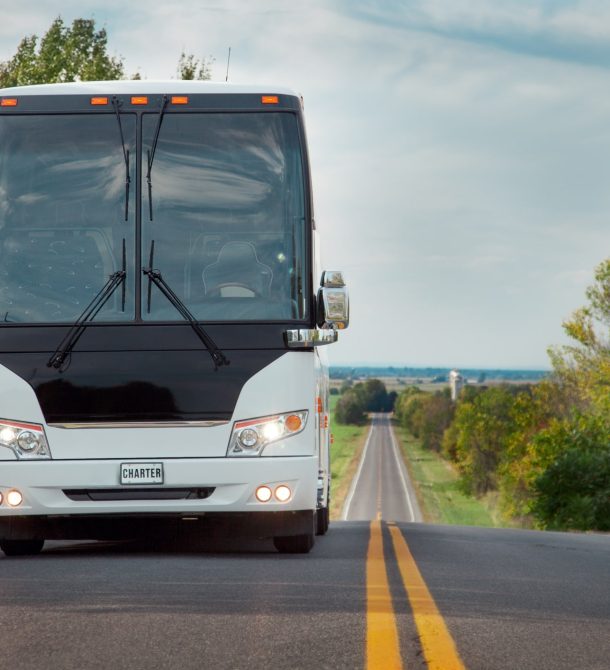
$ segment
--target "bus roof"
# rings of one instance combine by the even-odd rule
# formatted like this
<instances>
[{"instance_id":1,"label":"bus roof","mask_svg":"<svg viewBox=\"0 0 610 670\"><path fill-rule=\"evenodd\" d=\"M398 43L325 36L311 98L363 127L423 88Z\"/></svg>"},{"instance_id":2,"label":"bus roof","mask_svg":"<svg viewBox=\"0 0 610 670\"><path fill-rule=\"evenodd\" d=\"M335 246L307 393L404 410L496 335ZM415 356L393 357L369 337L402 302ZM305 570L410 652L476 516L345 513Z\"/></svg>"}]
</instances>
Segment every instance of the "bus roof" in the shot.
<instances>
[{"instance_id":1,"label":"bus roof","mask_svg":"<svg viewBox=\"0 0 610 670\"><path fill-rule=\"evenodd\" d=\"M83 95L112 94L159 94L170 93L181 94L279 94L300 97L297 93L287 87L279 86L270 86L203 81L185 80L117 80L113 81L93 81L31 85L0 89L0 95L4 96L11 95L19 96L40 95Z\"/></svg>"}]
</instances>

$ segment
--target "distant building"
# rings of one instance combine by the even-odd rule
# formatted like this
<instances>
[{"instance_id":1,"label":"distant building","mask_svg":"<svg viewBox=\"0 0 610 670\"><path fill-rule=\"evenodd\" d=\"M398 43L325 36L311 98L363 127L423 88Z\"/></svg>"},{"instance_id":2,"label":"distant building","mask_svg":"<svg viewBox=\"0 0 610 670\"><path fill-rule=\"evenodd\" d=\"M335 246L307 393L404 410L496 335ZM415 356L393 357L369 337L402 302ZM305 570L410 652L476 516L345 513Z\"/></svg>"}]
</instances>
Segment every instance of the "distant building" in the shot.
<instances>
[{"instance_id":1,"label":"distant building","mask_svg":"<svg viewBox=\"0 0 610 670\"><path fill-rule=\"evenodd\" d=\"M457 399L461 390L466 382L464 377L460 374L458 370L454 369L449 373L449 380L451 395L451 399L454 403Z\"/></svg>"}]
</instances>

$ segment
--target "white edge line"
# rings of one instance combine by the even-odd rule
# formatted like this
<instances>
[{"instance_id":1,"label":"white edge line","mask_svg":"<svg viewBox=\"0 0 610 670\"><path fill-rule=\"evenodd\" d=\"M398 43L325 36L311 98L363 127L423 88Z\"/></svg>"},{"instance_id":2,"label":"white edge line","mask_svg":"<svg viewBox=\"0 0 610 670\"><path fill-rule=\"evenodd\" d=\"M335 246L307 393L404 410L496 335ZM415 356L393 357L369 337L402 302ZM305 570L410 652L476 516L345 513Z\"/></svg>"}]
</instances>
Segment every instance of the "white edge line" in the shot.
<instances>
[{"instance_id":1,"label":"white edge line","mask_svg":"<svg viewBox=\"0 0 610 670\"><path fill-rule=\"evenodd\" d=\"M348 495L343 507L341 518L341 520L346 520L349 514L349 510L363 467L364 462L366 457L371 437L373 431L374 419L372 419L370 428L357 472L352 481Z\"/></svg>"},{"instance_id":2,"label":"white edge line","mask_svg":"<svg viewBox=\"0 0 610 670\"><path fill-rule=\"evenodd\" d=\"M404 489L409 511L413 522L416 522L414 511L409 491L403 471L404 461L401 464L401 459L399 458L397 446L392 424L389 421L388 424L394 455L398 468Z\"/></svg>"}]
</instances>

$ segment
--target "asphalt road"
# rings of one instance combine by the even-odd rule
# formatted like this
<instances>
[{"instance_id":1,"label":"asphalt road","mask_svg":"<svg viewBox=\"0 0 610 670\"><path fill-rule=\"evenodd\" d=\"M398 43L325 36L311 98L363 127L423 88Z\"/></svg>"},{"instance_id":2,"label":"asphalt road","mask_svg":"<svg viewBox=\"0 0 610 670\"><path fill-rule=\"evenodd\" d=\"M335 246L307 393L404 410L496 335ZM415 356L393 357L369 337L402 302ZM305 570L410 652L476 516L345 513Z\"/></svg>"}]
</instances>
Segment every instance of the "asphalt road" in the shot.
<instances>
[{"instance_id":1,"label":"asphalt road","mask_svg":"<svg viewBox=\"0 0 610 670\"><path fill-rule=\"evenodd\" d=\"M382 519L400 522L422 522L422 516L413 487L403 460L400 456L398 447L388 416L384 414L373 414L371 429L366 442L361 462L348 493L342 513L342 518L349 521Z\"/></svg>"},{"instance_id":2,"label":"asphalt road","mask_svg":"<svg viewBox=\"0 0 610 670\"><path fill-rule=\"evenodd\" d=\"M41 668L68 669L177 668L255 669L260 668L439 668L462 667L485 670L608 670L610 666L610 536L436 526L403 521L398 512L409 514L405 496L392 481L391 439L382 417L375 424L350 514L365 515L359 501L368 496L369 520L335 522L307 556L278 555L268 540L243 543L236 539L187 545L148 546L136 543L48 543L40 557L0 559L0 643L3 665L11 670ZM376 625L378 616L394 623L400 657L397 665L385 660L391 634ZM441 635L439 621L445 624L462 666L452 665L441 646L434 647ZM417 584L400 545L400 537L405 540L423 584ZM381 462L381 501L378 487L364 482ZM425 619L433 622L432 641L426 651ZM383 537L383 554L376 557L371 547ZM384 574L390 603L383 600ZM381 508L383 521L376 520Z\"/></svg>"}]
</instances>

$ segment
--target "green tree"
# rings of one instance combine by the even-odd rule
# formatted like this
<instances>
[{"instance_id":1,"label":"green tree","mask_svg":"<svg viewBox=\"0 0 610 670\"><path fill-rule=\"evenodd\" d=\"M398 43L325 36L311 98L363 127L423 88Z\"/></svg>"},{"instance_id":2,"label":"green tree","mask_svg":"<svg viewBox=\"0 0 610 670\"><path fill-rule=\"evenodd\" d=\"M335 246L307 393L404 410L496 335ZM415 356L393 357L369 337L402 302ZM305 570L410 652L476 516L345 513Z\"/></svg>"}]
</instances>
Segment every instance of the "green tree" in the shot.
<instances>
[{"instance_id":1,"label":"green tree","mask_svg":"<svg viewBox=\"0 0 610 670\"><path fill-rule=\"evenodd\" d=\"M417 386L409 386L400 393L395 403L395 411L396 417L400 424L416 437L419 437L419 416L425 395Z\"/></svg>"},{"instance_id":2,"label":"green tree","mask_svg":"<svg viewBox=\"0 0 610 670\"><path fill-rule=\"evenodd\" d=\"M561 385L556 381L548 379L541 382L517 394L511 412L513 429L506 443L501 464L498 471L498 481L502 509L507 516L520 519L524 523L530 525L531 504L535 495L534 483L542 468L547 466L549 460L541 461L538 453L539 445L536 441L536 436L571 414L571 405Z\"/></svg>"},{"instance_id":3,"label":"green tree","mask_svg":"<svg viewBox=\"0 0 610 670\"><path fill-rule=\"evenodd\" d=\"M177 70L179 78L183 80L210 80L212 75L211 67L214 61L213 57L198 59L192 54L187 54L183 51L180 56Z\"/></svg>"},{"instance_id":4,"label":"green tree","mask_svg":"<svg viewBox=\"0 0 610 670\"><path fill-rule=\"evenodd\" d=\"M539 527L553 529L610 530L610 430L606 418L585 415L555 423L534 438L538 462L534 471L538 473L533 482L534 496L531 509Z\"/></svg>"},{"instance_id":5,"label":"green tree","mask_svg":"<svg viewBox=\"0 0 610 670\"><path fill-rule=\"evenodd\" d=\"M497 488L497 476L499 466L503 459L507 449L508 439L513 429L512 410L514 402L514 393L506 386L490 388L474 397L473 401L460 403L456 409L454 434L456 439L454 450L457 464L462 476L462 484L467 492L480 495ZM445 443L444 450L452 450Z\"/></svg>"},{"instance_id":6,"label":"green tree","mask_svg":"<svg viewBox=\"0 0 610 670\"><path fill-rule=\"evenodd\" d=\"M23 38L14 56L8 61L0 63L0 87L5 87L47 83L121 79L124 75L123 60L119 57L110 57L107 52L107 34L105 29L95 30L95 20L75 19L71 26L66 26L59 16L52 23L49 29L42 38L32 35Z\"/></svg>"},{"instance_id":7,"label":"green tree","mask_svg":"<svg viewBox=\"0 0 610 670\"><path fill-rule=\"evenodd\" d=\"M582 411L591 411L607 414L610 410L610 395L607 390L610 383L610 259L603 261L596 269L594 276L595 281L586 291L588 304L576 310L563 325L564 330L574 344L550 349L549 353L557 379L561 383L573 406Z\"/></svg>"},{"instance_id":8,"label":"green tree","mask_svg":"<svg viewBox=\"0 0 610 670\"><path fill-rule=\"evenodd\" d=\"M360 425L364 423L366 419L362 400L354 390L348 390L338 399L335 409L335 418L338 423L343 424L355 424Z\"/></svg>"},{"instance_id":9,"label":"green tree","mask_svg":"<svg viewBox=\"0 0 610 670\"><path fill-rule=\"evenodd\" d=\"M421 439L423 447L429 449L440 452L444 433L450 427L454 413L454 406L448 393L442 392L438 392L433 394L428 394L424 399L419 416L419 435Z\"/></svg>"},{"instance_id":10,"label":"green tree","mask_svg":"<svg viewBox=\"0 0 610 670\"><path fill-rule=\"evenodd\" d=\"M384 412L392 410L394 397L390 397L383 382L377 379L368 379L363 383L359 383L354 387L354 391L358 394L361 399L362 404L365 411L374 412Z\"/></svg>"},{"instance_id":11,"label":"green tree","mask_svg":"<svg viewBox=\"0 0 610 670\"><path fill-rule=\"evenodd\" d=\"M57 17L43 36L31 35L24 37L18 46L15 54L10 60L0 63L0 88L35 84L56 83L80 81L101 81L121 79L125 77L123 58L110 56L107 51L107 33L105 29L96 30L94 19L75 19L70 26L65 25L61 17ZM211 67L214 61L213 56L199 60L192 55L182 52L178 64L178 77L184 79L210 80L211 76ZM141 74L135 73L131 79L141 79Z\"/></svg>"},{"instance_id":12,"label":"green tree","mask_svg":"<svg viewBox=\"0 0 610 670\"><path fill-rule=\"evenodd\" d=\"M396 416L400 423L415 437L421 439L423 447L437 451L440 450L444 432L450 425L453 417L454 409L448 392L442 391L434 393L426 393L415 387L410 387L401 392L396 401Z\"/></svg>"}]
</instances>

